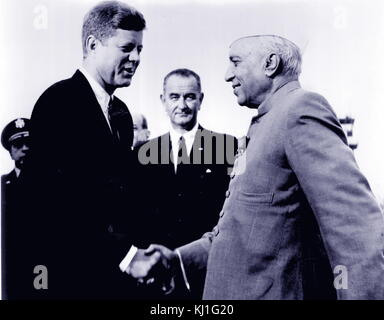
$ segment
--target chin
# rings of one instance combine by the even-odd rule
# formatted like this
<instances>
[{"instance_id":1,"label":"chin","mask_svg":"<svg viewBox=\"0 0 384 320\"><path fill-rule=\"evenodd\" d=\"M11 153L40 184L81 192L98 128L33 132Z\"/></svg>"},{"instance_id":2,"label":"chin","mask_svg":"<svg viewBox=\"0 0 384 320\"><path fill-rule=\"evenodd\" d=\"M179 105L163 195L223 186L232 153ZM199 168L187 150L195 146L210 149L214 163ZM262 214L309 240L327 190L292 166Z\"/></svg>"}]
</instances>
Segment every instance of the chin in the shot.
<instances>
[{"instance_id":1,"label":"chin","mask_svg":"<svg viewBox=\"0 0 384 320\"><path fill-rule=\"evenodd\" d=\"M246 106L246 101L238 98L237 101L240 106Z\"/></svg>"},{"instance_id":2,"label":"chin","mask_svg":"<svg viewBox=\"0 0 384 320\"><path fill-rule=\"evenodd\" d=\"M129 78L129 79L124 78L119 81L116 81L116 86L119 87L126 87L130 86L132 79L133 78Z\"/></svg>"}]
</instances>

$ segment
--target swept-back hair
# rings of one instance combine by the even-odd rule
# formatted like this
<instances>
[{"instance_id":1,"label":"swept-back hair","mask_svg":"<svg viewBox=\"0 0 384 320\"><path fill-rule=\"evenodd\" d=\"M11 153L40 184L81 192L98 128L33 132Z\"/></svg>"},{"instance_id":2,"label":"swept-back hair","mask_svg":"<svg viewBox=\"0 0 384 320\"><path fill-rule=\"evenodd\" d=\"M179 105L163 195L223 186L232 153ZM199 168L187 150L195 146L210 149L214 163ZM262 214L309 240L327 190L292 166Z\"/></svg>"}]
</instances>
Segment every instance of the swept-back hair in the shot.
<instances>
[{"instance_id":1,"label":"swept-back hair","mask_svg":"<svg viewBox=\"0 0 384 320\"><path fill-rule=\"evenodd\" d=\"M82 39L83 55L85 58L87 54L86 43L87 38L92 35L102 42L115 34L116 29L130 30L135 31L140 31L144 30L146 26L146 22L142 14L134 8L118 1L104 1L92 8L84 17L82 29Z\"/></svg>"},{"instance_id":2,"label":"swept-back hair","mask_svg":"<svg viewBox=\"0 0 384 320\"><path fill-rule=\"evenodd\" d=\"M201 81L199 75L193 71L189 69L184 68L181 68L173 70L166 75L163 81L163 90L165 89L166 83L169 78L174 75L176 75L187 78L188 77L194 77L196 80L198 87L199 91L201 91Z\"/></svg>"},{"instance_id":3,"label":"swept-back hair","mask_svg":"<svg viewBox=\"0 0 384 320\"><path fill-rule=\"evenodd\" d=\"M256 40L255 45L256 46L255 50L261 54L275 53L280 57L281 63L281 74L287 76L298 77L301 72L301 67L302 59L301 52L298 46L291 41L287 39L280 36L274 35L256 35L244 38L253 38Z\"/></svg>"}]
</instances>

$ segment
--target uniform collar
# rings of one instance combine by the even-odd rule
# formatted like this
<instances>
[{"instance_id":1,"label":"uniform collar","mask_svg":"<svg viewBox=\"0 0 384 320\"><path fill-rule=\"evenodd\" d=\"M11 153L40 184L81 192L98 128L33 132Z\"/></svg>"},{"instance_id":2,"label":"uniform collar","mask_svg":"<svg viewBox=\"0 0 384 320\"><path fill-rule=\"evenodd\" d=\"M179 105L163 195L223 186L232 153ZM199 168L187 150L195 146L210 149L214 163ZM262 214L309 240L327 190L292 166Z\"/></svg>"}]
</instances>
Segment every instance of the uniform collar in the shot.
<instances>
[{"instance_id":1,"label":"uniform collar","mask_svg":"<svg viewBox=\"0 0 384 320\"><path fill-rule=\"evenodd\" d=\"M297 80L293 80L295 81L289 81L285 82L273 92L271 96L270 96L259 106L258 110L258 114L254 117L252 118L252 122L261 117L270 111L272 107L273 103L273 101L281 96L286 94L291 91L301 87L299 81Z\"/></svg>"}]
</instances>

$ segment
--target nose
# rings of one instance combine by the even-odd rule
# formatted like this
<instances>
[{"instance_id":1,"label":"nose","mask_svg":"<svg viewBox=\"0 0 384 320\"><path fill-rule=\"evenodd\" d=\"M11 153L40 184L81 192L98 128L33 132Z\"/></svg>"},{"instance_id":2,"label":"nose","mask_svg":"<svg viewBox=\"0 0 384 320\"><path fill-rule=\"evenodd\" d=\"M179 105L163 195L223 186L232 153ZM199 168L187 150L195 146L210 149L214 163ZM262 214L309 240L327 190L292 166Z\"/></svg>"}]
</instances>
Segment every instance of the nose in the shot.
<instances>
[{"instance_id":1,"label":"nose","mask_svg":"<svg viewBox=\"0 0 384 320\"><path fill-rule=\"evenodd\" d=\"M234 77L234 75L231 67L230 65L227 69L226 73L225 74L225 81L228 82L232 81Z\"/></svg>"},{"instance_id":2,"label":"nose","mask_svg":"<svg viewBox=\"0 0 384 320\"><path fill-rule=\"evenodd\" d=\"M178 105L179 109L184 110L182 109L188 108L187 103L186 105L186 100L182 97L181 96L178 102Z\"/></svg>"},{"instance_id":3,"label":"nose","mask_svg":"<svg viewBox=\"0 0 384 320\"><path fill-rule=\"evenodd\" d=\"M136 48L130 52L129 56L129 60L133 62L139 62L140 60L140 53L138 49L139 48Z\"/></svg>"}]
</instances>

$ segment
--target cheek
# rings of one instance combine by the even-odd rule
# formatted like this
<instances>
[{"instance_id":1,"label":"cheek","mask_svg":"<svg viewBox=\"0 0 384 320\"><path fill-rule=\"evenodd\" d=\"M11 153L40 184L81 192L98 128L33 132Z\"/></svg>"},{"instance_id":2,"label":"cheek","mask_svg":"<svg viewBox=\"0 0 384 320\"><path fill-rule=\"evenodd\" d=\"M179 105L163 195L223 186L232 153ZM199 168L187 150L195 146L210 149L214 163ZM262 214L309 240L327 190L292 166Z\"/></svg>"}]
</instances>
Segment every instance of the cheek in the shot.
<instances>
[{"instance_id":1,"label":"cheek","mask_svg":"<svg viewBox=\"0 0 384 320\"><path fill-rule=\"evenodd\" d=\"M168 105L166 108L166 112L169 116L173 116L172 115L175 109L172 105Z\"/></svg>"}]
</instances>

